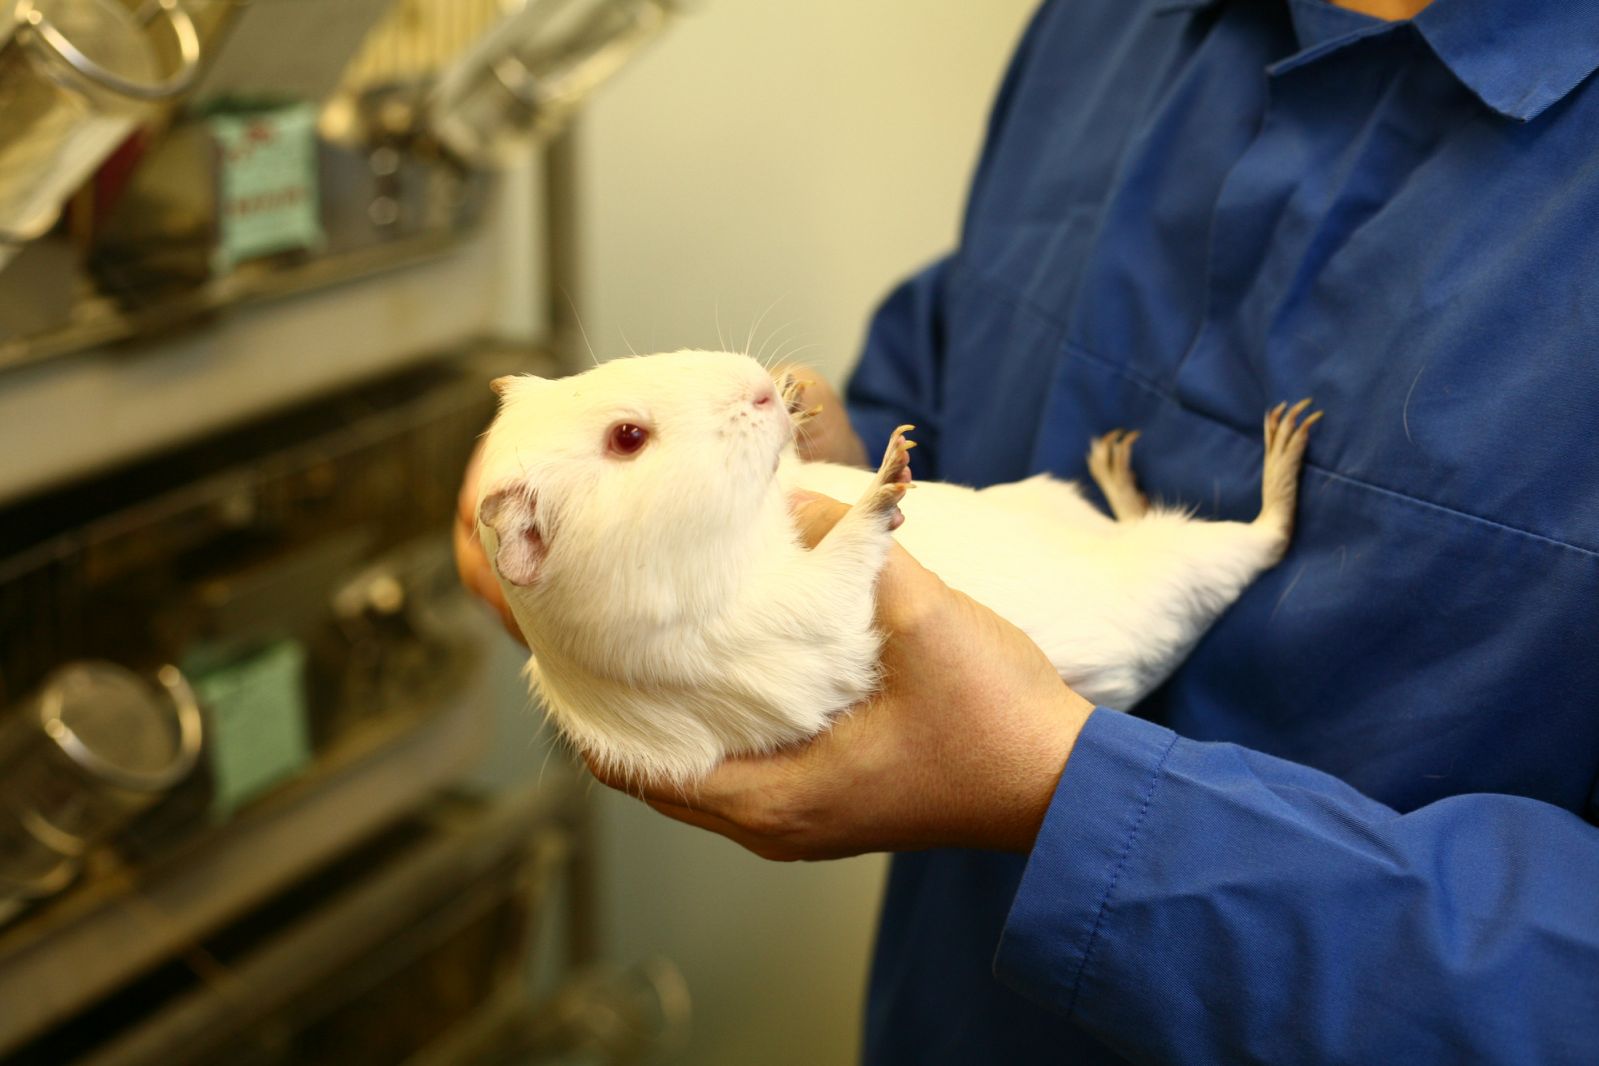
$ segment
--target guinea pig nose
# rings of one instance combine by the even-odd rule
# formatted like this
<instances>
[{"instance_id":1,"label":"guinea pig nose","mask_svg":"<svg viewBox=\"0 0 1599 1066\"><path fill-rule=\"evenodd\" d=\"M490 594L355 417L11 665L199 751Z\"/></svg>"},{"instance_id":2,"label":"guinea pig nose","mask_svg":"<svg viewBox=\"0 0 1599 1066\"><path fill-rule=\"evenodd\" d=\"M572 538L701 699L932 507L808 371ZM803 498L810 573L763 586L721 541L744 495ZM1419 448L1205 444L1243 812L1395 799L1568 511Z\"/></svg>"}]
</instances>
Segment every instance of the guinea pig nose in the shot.
<instances>
[{"instance_id":1,"label":"guinea pig nose","mask_svg":"<svg viewBox=\"0 0 1599 1066\"><path fill-rule=\"evenodd\" d=\"M775 387L768 385L757 391L752 401L753 405L757 408L765 408L775 403L776 399Z\"/></svg>"}]
</instances>

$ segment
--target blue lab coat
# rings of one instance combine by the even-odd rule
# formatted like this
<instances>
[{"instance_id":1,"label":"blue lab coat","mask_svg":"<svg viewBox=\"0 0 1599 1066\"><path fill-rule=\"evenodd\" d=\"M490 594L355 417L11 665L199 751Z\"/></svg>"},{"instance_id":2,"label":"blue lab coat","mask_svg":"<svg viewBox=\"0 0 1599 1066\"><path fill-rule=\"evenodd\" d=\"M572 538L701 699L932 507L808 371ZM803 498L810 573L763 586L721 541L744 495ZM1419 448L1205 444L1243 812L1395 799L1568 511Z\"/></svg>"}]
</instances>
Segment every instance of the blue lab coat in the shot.
<instances>
[{"instance_id":1,"label":"blue lab coat","mask_svg":"<svg viewBox=\"0 0 1599 1066\"><path fill-rule=\"evenodd\" d=\"M918 475L982 485L1045 471L1080 479L1091 435L1136 426L1135 473L1152 497L1197 506L1200 516L1248 520L1258 510L1262 414L1270 404L1311 395L1328 414L1311 439L1292 550L1227 612L1168 683L1127 715L1098 709L1074 749L1031 855L937 852L896 856L885 899L867 1009L866 1062L910 1066L1108 1062L1599 1063L1599 124L1599 4L1592 0L1438 0L1412 22L1384 23L1312 0L1058 0L1039 11L1001 88L956 251L895 290L875 319L848 395L853 418L874 453L899 421L919 425Z\"/></svg>"}]
</instances>

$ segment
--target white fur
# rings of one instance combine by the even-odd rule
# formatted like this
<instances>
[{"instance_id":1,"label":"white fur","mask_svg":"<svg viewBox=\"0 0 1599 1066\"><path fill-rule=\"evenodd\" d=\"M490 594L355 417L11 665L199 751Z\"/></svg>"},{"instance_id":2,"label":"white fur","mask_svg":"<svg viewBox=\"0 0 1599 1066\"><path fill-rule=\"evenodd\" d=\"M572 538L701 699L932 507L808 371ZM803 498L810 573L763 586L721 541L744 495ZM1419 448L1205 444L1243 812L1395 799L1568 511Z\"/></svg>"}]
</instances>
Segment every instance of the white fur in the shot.
<instances>
[{"instance_id":1,"label":"white fur","mask_svg":"<svg viewBox=\"0 0 1599 1066\"><path fill-rule=\"evenodd\" d=\"M884 517L858 505L813 551L804 550L787 514L787 492L797 486L853 502L874 489L873 472L795 459L789 418L781 402L755 403L772 382L755 360L727 353L680 352L616 360L569 379L511 378L486 445L479 506L498 492L532 507L491 509L497 529L479 518L486 550L513 569L519 556L498 554L501 536L531 536L543 555L528 584L500 580L533 654L529 667L533 687L564 734L599 762L628 777L691 783L730 754L768 751L812 736L875 689L880 638L873 626L873 594L890 539ZM1287 519L1205 523L1169 510L1118 523L1092 507L1073 484L1041 476L982 490L922 481L904 498L899 542L944 580L1018 625L1043 649L1068 684L1096 703L1128 708L1165 679L1214 619L1286 546ZM652 438L635 456L608 453L608 430L619 421L649 426Z\"/></svg>"}]
</instances>

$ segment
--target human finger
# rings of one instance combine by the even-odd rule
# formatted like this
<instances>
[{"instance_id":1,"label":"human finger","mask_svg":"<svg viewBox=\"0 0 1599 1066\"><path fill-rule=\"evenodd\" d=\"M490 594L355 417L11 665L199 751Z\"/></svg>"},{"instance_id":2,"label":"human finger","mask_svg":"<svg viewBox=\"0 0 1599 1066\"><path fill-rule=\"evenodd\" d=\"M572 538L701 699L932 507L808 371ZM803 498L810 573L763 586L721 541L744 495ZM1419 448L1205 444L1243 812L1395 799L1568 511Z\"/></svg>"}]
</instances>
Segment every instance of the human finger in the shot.
<instances>
[{"instance_id":1,"label":"human finger","mask_svg":"<svg viewBox=\"0 0 1599 1066\"><path fill-rule=\"evenodd\" d=\"M475 535L463 533L458 527L454 535L457 570L463 585L477 598L492 610L500 624L513 639L525 645L526 640L520 630L509 604Z\"/></svg>"},{"instance_id":2,"label":"human finger","mask_svg":"<svg viewBox=\"0 0 1599 1066\"><path fill-rule=\"evenodd\" d=\"M847 505L829 496L799 489L790 495L790 512L807 548L814 548L849 510Z\"/></svg>"},{"instance_id":3,"label":"human finger","mask_svg":"<svg viewBox=\"0 0 1599 1066\"><path fill-rule=\"evenodd\" d=\"M481 442L473 453L463 474L462 486L458 494L455 520L452 530L452 547L458 576L465 587L493 610L503 628L518 642L526 643L477 535L476 498L482 448Z\"/></svg>"}]
</instances>

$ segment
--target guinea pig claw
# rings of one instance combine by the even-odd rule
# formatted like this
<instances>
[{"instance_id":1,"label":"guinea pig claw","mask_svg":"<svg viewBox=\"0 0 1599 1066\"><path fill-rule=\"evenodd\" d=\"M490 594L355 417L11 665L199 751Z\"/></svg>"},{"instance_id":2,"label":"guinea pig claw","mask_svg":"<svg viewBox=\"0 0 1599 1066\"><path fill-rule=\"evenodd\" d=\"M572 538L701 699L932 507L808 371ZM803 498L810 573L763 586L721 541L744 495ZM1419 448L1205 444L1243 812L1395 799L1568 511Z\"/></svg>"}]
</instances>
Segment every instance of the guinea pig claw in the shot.
<instances>
[{"instance_id":1,"label":"guinea pig claw","mask_svg":"<svg viewBox=\"0 0 1599 1066\"><path fill-rule=\"evenodd\" d=\"M1284 549L1292 529L1301 469L1308 445L1310 427L1322 419L1324 411L1308 411L1313 399L1306 398L1290 406L1282 402L1267 412L1264 429L1265 447L1262 481L1262 509L1255 522L1276 532Z\"/></svg>"},{"instance_id":2,"label":"guinea pig claw","mask_svg":"<svg viewBox=\"0 0 1599 1066\"><path fill-rule=\"evenodd\" d=\"M1324 412L1314 411L1302 418L1314 400L1307 397L1290 406L1285 403L1280 403L1268 411L1265 420L1265 436L1268 452L1294 450L1301 454L1308 439L1308 428L1323 417Z\"/></svg>"},{"instance_id":3,"label":"guinea pig claw","mask_svg":"<svg viewBox=\"0 0 1599 1066\"><path fill-rule=\"evenodd\" d=\"M779 393L789 414L799 420L811 417L820 410L820 405L808 412L803 411L805 391L815 384L815 380L803 380L798 378L791 372L785 372L777 378L777 382Z\"/></svg>"},{"instance_id":4,"label":"guinea pig claw","mask_svg":"<svg viewBox=\"0 0 1599 1066\"><path fill-rule=\"evenodd\" d=\"M916 443L906 440L902 434L911 427L901 426L891 436L879 468L877 482L880 487L889 489L893 494L895 501L903 494L904 488L911 480L909 453Z\"/></svg>"},{"instance_id":5,"label":"guinea pig claw","mask_svg":"<svg viewBox=\"0 0 1599 1066\"><path fill-rule=\"evenodd\" d=\"M1119 521L1131 521L1142 517L1149 512L1148 499L1139 488L1131 467L1131 450L1142 431L1117 428L1093 439L1087 458L1089 473L1105 498L1115 518Z\"/></svg>"}]
</instances>

